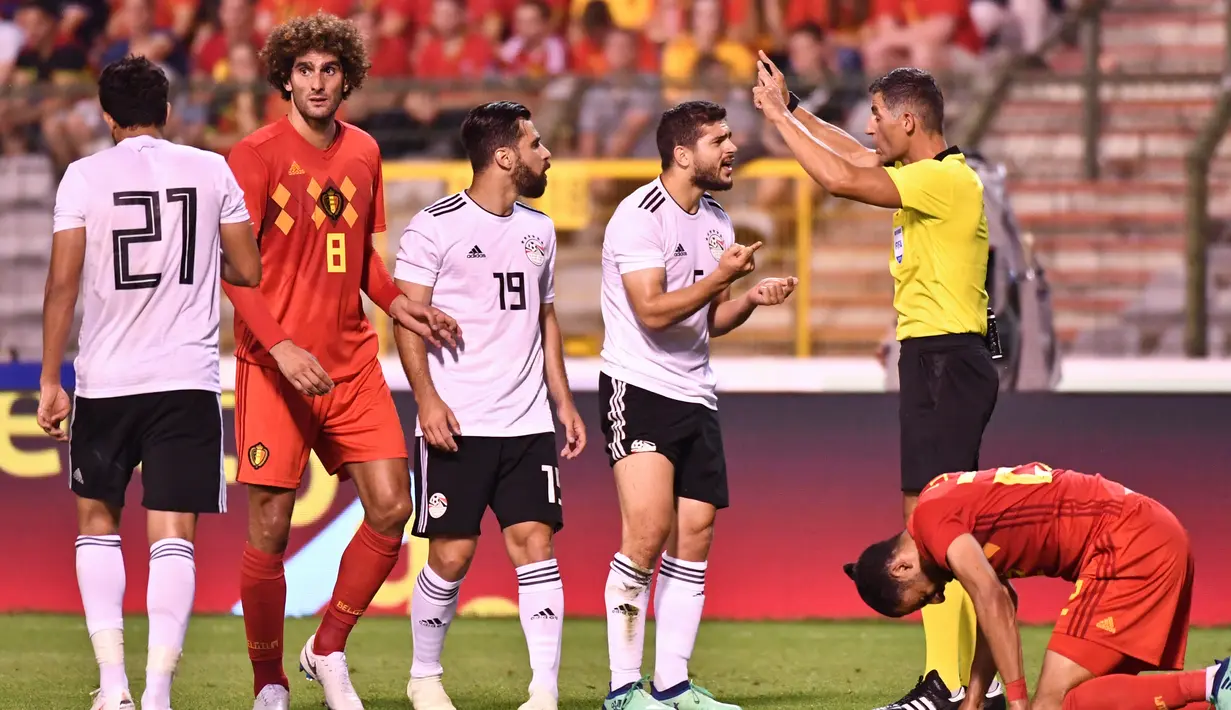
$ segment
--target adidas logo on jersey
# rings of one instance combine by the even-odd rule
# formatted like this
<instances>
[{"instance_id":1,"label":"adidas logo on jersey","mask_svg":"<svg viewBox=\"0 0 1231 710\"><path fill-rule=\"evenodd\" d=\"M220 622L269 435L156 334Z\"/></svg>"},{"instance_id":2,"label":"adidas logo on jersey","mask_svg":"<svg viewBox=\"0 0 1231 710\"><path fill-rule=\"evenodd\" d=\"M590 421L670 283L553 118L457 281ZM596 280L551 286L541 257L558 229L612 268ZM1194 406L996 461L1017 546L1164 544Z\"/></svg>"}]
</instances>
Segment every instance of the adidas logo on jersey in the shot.
<instances>
[{"instance_id":1,"label":"adidas logo on jersey","mask_svg":"<svg viewBox=\"0 0 1231 710\"><path fill-rule=\"evenodd\" d=\"M1109 616L1096 624L1096 627L1110 634L1115 634L1116 630L1113 618Z\"/></svg>"},{"instance_id":2,"label":"adidas logo on jersey","mask_svg":"<svg viewBox=\"0 0 1231 710\"><path fill-rule=\"evenodd\" d=\"M677 244L673 255L676 257L682 257L688 255L682 244Z\"/></svg>"},{"instance_id":3,"label":"adidas logo on jersey","mask_svg":"<svg viewBox=\"0 0 1231 710\"><path fill-rule=\"evenodd\" d=\"M546 608L532 615L532 620L555 620L558 618L550 608Z\"/></svg>"},{"instance_id":4,"label":"adidas logo on jersey","mask_svg":"<svg viewBox=\"0 0 1231 710\"><path fill-rule=\"evenodd\" d=\"M420 621L420 625L427 627L434 628L441 628L445 625L440 619L436 618L429 619L424 619Z\"/></svg>"},{"instance_id":5,"label":"adidas logo on jersey","mask_svg":"<svg viewBox=\"0 0 1231 710\"><path fill-rule=\"evenodd\" d=\"M486 258L486 256L482 250L476 245L467 253L467 258L471 259L480 258Z\"/></svg>"},{"instance_id":6,"label":"adidas logo on jersey","mask_svg":"<svg viewBox=\"0 0 1231 710\"><path fill-rule=\"evenodd\" d=\"M641 453L656 452L656 445L655 443L642 440L635 440L631 443L630 448L631 452L636 453Z\"/></svg>"},{"instance_id":7,"label":"adidas logo on jersey","mask_svg":"<svg viewBox=\"0 0 1231 710\"><path fill-rule=\"evenodd\" d=\"M300 167L296 161L292 161L292 163L288 171L288 176L302 175L306 172Z\"/></svg>"},{"instance_id":8,"label":"adidas logo on jersey","mask_svg":"<svg viewBox=\"0 0 1231 710\"><path fill-rule=\"evenodd\" d=\"M75 468L72 475L73 480L80 484L84 483L82 474L80 468Z\"/></svg>"}]
</instances>

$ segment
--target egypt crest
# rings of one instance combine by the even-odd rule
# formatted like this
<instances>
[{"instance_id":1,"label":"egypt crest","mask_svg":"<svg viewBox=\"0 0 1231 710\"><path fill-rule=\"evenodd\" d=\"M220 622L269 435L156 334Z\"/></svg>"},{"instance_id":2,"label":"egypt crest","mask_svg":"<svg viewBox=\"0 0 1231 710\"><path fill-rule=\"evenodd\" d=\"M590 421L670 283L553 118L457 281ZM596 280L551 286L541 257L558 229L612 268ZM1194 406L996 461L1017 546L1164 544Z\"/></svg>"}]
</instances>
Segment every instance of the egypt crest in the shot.
<instances>
[{"instance_id":1,"label":"egypt crest","mask_svg":"<svg viewBox=\"0 0 1231 710\"><path fill-rule=\"evenodd\" d=\"M337 188L329 186L319 196L318 203L322 210L332 221L336 222L341 215L345 207L345 198Z\"/></svg>"},{"instance_id":2,"label":"egypt crest","mask_svg":"<svg viewBox=\"0 0 1231 710\"><path fill-rule=\"evenodd\" d=\"M542 266L546 260L546 249L542 240L538 237L534 235L528 235L523 241L525 252L527 257L532 264L536 266Z\"/></svg>"},{"instance_id":3,"label":"egypt crest","mask_svg":"<svg viewBox=\"0 0 1231 710\"><path fill-rule=\"evenodd\" d=\"M726 248L725 242L721 233L717 230L711 229L707 235L707 245L712 256L716 260L720 260L722 255Z\"/></svg>"},{"instance_id":4,"label":"egypt crest","mask_svg":"<svg viewBox=\"0 0 1231 710\"><path fill-rule=\"evenodd\" d=\"M248 460L253 469L259 469L266 463L269 457L269 449L262 443L258 442L249 448L247 454Z\"/></svg>"}]
</instances>

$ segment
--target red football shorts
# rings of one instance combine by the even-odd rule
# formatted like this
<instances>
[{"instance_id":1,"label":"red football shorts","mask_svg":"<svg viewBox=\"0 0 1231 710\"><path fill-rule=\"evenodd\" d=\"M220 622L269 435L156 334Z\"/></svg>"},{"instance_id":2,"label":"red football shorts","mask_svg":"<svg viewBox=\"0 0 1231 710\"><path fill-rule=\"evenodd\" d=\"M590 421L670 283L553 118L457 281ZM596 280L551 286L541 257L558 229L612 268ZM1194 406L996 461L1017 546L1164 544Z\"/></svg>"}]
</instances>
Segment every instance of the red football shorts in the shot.
<instances>
[{"instance_id":1,"label":"red football shorts","mask_svg":"<svg viewBox=\"0 0 1231 710\"><path fill-rule=\"evenodd\" d=\"M298 488L307 465L310 451L315 451L327 471L334 475L346 464L408 457L401 423L378 360L374 359L352 377L334 383L333 391L322 397L309 397L302 394L277 370L237 360L235 426L239 464L237 480L242 483L292 489Z\"/></svg>"},{"instance_id":2,"label":"red football shorts","mask_svg":"<svg viewBox=\"0 0 1231 710\"><path fill-rule=\"evenodd\" d=\"M1181 670L1184 665L1192 597L1194 566L1188 534L1173 514L1160 503L1134 492L1127 497L1122 515L1094 539L1095 552L1079 573L1076 587L1055 628L1049 647L1097 675L1104 675L1113 669L1155 670Z\"/></svg>"}]
</instances>

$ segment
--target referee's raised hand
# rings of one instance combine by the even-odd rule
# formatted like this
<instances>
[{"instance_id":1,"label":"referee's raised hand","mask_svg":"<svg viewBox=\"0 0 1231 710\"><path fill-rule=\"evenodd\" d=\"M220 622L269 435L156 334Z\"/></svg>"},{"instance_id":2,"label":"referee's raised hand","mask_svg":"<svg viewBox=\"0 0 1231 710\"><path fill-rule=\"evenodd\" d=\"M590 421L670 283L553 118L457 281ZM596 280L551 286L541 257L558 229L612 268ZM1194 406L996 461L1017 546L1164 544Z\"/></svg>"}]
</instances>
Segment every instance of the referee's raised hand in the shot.
<instances>
[{"instance_id":1,"label":"referee's raised hand","mask_svg":"<svg viewBox=\"0 0 1231 710\"><path fill-rule=\"evenodd\" d=\"M733 244L724 251L720 259L717 269L721 274L726 282L731 283L752 272L755 268L754 253L762 247L763 243L759 241L748 246Z\"/></svg>"}]
</instances>

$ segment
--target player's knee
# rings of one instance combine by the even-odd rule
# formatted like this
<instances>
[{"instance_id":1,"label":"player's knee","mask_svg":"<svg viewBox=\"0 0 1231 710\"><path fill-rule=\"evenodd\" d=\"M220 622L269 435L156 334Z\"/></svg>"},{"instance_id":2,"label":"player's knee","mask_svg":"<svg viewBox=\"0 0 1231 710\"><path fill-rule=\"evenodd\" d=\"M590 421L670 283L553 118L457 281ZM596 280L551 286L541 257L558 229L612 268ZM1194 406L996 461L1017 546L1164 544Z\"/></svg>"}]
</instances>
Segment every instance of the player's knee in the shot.
<instances>
[{"instance_id":1,"label":"player's knee","mask_svg":"<svg viewBox=\"0 0 1231 710\"><path fill-rule=\"evenodd\" d=\"M367 523L378 533L392 537L401 535L413 512L413 507L409 496L396 496L372 506L366 512Z\"/></svg>"},{"instance_id":2,"label":"player's knee","mask_svg":"<svg viewBox=\"0 0 1231 710\"><path fill-rule=\"evenodd\" d=\"M267 491L250 488L249 503L249 541L256 549L269 554L280 554L284 552L288 541L294 502L294 491L272 493Z\"/></svg>"},{"instance_id":3,"label":"player's knee","mask_svg":"<svg viewBox=\"0 0 1231 710\"><path fill-rule=\"evenodd\" d=\"M1065 694L1047 691L1036 693L1034 698L1031 703L1031 710L1062 710L1064 703Z\"/></svg>"},{"instance_id":4,"label":"player's knee","mask_svg":"<svg viewBox=\"0 0 1231 710\"><path fill-rule=\"evenodd\" d=\"M458 539L432 539L429 548L428 564L435 573L447 581L456 581L464 577L471 563L476 547L476 542L472 540Z\"/></svg>"},{"instance_id":5,"label":"player's knee","mask_svg":"<svg viewBox=\"0 0 1231 710\"><path fill-rule=\"evenodd\" d=\"M510 557L515 566L519 567L528 564L545 561L552 558L554 554L551 528L545 524L535 523L524 523L511 526L505 530L506 543Z\"/></svg>"},{"instance_id":6,"label":"player's knee","mask_svg":"<svg viewBox=\"0 0 1231 710\"><path fill-rule=\"evenodd\" d=\"M654 560L665 546L672 529L672 524L670 519L659 520L655 519L635 519L626 521L623 534L622 551L629 557L639 564L644 564L644 560Z\"/></svg>"}]
</instances>

